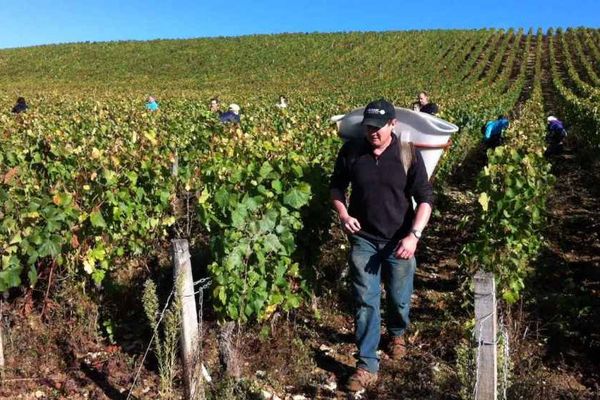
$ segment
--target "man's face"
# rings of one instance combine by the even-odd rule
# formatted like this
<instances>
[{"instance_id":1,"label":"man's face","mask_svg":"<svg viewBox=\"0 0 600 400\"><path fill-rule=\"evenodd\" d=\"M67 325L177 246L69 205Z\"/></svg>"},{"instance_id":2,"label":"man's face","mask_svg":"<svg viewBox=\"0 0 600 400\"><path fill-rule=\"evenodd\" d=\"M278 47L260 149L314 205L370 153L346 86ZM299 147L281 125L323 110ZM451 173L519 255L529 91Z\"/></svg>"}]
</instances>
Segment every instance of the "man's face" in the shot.
<instances>
[{"instance_id":1,"label":"man's face","mask_svg":"<svg viewBox=\"0 0 600 400\"><path fill-rule=\"evenodd\" d=\"M422 106L428 104L428 98L424 93L420 93L418 97L418 100L419 102Z\"/></svg>"},{"instance_id":2,"label":"man's face","mask_svg":"<svg viewBox=\"0 0 600 400\"><path fill-rule=\"evenodd\" d=\"M213 100L210 103L210 110L211 112L215 112L219 110L219 103L217 101Z\"/></svg>"},{"instance_id":3,"label":"man's face","mask_svg":"<svg viewBox=\"0 0 600 400\"><path fill-rule=\"evenodd\" d=\"M391 137L392 132L396 119L390 120L387 124L380 128L378 127L366 125L366 129L367 139L371 144L374 148L378 148L382 147L387 144Z\"/></svg>"}]
</instances>

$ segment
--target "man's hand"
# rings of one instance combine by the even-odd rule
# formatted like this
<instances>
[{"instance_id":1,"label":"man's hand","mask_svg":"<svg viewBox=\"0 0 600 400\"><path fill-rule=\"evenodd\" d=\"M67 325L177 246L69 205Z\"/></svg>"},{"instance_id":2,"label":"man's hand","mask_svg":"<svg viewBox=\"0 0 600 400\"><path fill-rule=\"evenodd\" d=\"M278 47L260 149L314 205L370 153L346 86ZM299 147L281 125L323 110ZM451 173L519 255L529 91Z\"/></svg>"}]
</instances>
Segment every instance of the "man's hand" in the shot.
<instances>
[{"instance_id":1,"label":"man's hand","mask_svg":"<svg viewBox=\"0 0 600 400\"><path fill-rule=\"evenodd\" d=\"M356 233L361 230L361 226L358 220L350 215L349 215L344 218L340 218L341 222L343 228L346 233L352 234Z\"/></svg>"},{"instance_id":2,"label":"man's hand","mask_svg":"<svg viewBox=\"0 0 600 400\"><path fill-rule=\"evenodd\" d=\"M417 246L418 240L411 232L410 234L401 240L396 248L395 253L395 258L405 259L409 259L414 256L415 251Z\"/></svg>"}]
</instances>

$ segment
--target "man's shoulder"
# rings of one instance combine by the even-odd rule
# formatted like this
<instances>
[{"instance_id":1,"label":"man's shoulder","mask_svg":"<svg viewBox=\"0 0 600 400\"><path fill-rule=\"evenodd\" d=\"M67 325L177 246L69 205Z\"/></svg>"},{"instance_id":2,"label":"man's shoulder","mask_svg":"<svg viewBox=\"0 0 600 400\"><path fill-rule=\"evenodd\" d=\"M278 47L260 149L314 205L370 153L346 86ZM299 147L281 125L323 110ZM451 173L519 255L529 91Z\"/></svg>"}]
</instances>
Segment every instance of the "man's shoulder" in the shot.
<instances>
[{"instance_id":1,"label":"man's shoulder","mask_svg":"<svg viewBox=\"0 0 600 400\"><path fill-rule=\"evenodd\" d=\"M360 139L352 139L345 141L341 148L341 152L344 154L359 153L368 151L368 144L365 140L361 138Z\"/></svg>"},{"instance_id":2,"label":"man's shoulder","mask_svg":"<svg viewBox=\"0 0 600 400\"><path fill-rule=\"evenodd\" d=\"M422 107L421 111L431 114L434 114L438 112L438 108L437 104L433 103L429 103Z\"/></svg>"}]
</instances>

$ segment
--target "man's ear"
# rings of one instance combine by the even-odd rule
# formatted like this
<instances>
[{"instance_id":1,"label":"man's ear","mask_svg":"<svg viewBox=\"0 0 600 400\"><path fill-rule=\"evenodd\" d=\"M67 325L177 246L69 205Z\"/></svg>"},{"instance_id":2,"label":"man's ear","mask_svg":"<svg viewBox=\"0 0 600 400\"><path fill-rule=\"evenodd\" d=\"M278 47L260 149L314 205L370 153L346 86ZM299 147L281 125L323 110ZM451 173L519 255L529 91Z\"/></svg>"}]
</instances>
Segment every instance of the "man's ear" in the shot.
<instances>
[{"instance_id":1,"label":"man's ear","mask_svg":"<svg viewBox=\"0 0 600 400\"><path fill-rule=\"evenodd\" d=\"M392 119L387 123L391 124L392 128L393 127L396 125L397 121L397 120L398 119L394 118Z\"/></svg>"}]
</instances>

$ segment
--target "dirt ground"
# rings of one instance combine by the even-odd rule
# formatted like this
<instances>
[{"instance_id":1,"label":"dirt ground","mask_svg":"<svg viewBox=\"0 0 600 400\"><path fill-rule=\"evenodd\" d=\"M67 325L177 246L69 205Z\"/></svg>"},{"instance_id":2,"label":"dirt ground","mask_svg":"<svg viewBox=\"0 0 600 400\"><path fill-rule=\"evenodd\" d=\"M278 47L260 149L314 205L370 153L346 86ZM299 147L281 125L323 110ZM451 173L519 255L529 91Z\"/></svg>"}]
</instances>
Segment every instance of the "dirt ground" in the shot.
<instances>
[{"instance_id":1,"label":"dirt ground","mask_svg":"<svg viewBox=\"0 0 600 400\"><path fill-rule=\"evenodd\" d=\"M592 166L571 151L552 160L557 181L549 200L549 223L545 235L548 245L537 261L522 301L503 312L510 336L511 372L507 393L508 399L596 399L600 390L599 280L600 276L600 175L598 165ZM1 313L6 362L0 388L0 399L128 399L149 399L160 398L159 372L152 352L135 378L152 332L144 320L139 293L143 280L150 275L161 276L141 262L124 281L131 285L116 285L101 292L72 286L66 281L55 278L47 295L43 285L35 292L27 291L5 301ZM217 338L218 327L207 302L204 306L203 362L214 381L206 387L207 399L268 398L267 393L283 399L351 399L342 387L355 366L352 309L346 275L346 242L337 225L331 225L329 239L319 257L318 295L299 311L277 316L265 326L255 326L239 330L236 344L240 353L243 381L236 383L224 378L218 355ZM472 192L473 180L456 179L438 193L436 212L420 245L411 316L408 355L400 362L392 363L383 350L379 384L359 397L366 399L459 399L464 388L459 348L469 334L470 312L464 290L467 281L457 262L461 246L470 238L469 225L460 225L463 218L475 211L475 196ZM182 382L174 380L175 398L181 398Z\"/></svg>"}]
</instances>

